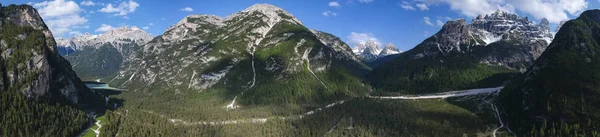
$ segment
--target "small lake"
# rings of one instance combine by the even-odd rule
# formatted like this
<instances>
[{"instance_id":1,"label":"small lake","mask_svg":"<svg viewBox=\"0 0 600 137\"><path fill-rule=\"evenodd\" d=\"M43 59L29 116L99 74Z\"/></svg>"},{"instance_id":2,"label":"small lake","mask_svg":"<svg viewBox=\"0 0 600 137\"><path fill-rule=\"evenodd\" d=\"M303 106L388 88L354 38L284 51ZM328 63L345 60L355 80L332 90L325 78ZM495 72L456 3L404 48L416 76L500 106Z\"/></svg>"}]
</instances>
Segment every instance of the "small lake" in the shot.
<instances>
[{"instance_id":1,"label":"small lake","mask_svg":"<svg viewBox=\"0 0 600 137\"><path fill-rule=\"evenodd\" d=\"M122 89L111 87L106 83L94 82L88 81L86 81L84 82L87 87L94 90L102 92L103 94L110 95L114 95L122 93L126 89Z\"/></svg>"}]
</instances>

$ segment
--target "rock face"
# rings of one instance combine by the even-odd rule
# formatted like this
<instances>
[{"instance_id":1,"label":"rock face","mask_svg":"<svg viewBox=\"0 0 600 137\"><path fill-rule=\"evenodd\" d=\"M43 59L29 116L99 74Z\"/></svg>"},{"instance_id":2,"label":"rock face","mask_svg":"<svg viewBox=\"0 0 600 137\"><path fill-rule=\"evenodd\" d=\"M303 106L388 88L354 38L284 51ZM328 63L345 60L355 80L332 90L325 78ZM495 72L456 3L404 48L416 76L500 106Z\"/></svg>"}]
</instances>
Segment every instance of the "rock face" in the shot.
<instances>
[{"instance_id":1,"label":"rock face","mask_svg":"<svg viewBox=\"0 0 600 137\"><path fill-rule=\"evenodd\" d=\"M598 54L600 45L600 10L584 11L577 19L564 23L556 35L555 39L535 62L524 74L504 89L500 95L500 101L504 114L505 123L514 131L525 136L545 136L542 132L563 136L572 136L576 133L581 136L597 136L597 132L600 126L596 123L600 122L600 106L596 105L600 102L600 88L598 84L600 80L599 65L600 58Z\"/></svg>"},{"instance_id":2,"label":"rock face","mask_svg":"<svg viewBox=\"0 0 600 137\"><path fill-rule=\"evenodd\" d=\"M398 49L391 43L386 44L384 49L381 48L381 44L375 41L368 41L364 43L360 43L357 45L352 49L355 54L362 58L363 61L368 62L372 62L376 60L387 56L401 53L402 52Z\"/></svg>"},{"instance_id":3,"label":"rock face","mask_svg":"<svg viewBox=\"0 0 600 137\"><path fill-rule=\"evenodd\" d=\"M126 26L111 30L99 35L92 35L88 33L67 39L61 38L56 39L58 46L59 53L65 57L73 66L73 68L82 79L91 80L102 79L116 74L124 61L128 59L127 57L132 52L132 47L139 45L143 45L153 39L153 36L134 26L130 27Z\"/></svg>"},{"instance_id":4,"label":"rock face","mask_svg":"<svg viewBox=\"0 0 600 137\"><path fill-rule=\"evenodd\" d=\"M390 43L386 44L383 50L379 53L379 57L381 57L379 58L389 56L392 55L399 54L403 51L401 51L394 45L395 44Z\"/></svg>"},{"instance_id":5,"label":"rock face","mask_svg":"<svg viewBox=\"0 0 600 137\"><path fill-rule=\"evenodd\" d=\"M266 4L258 4L224 18L212 15L189 15L176 24L168 28L163 34L142 46L135 46L132 53L121 68L118 75L111 80L111 84L135 91L148 92L168 92L177 95L182 95L200 92L211 92L226 91L230 94L240 95L241 102L251 103L298 102L304 102L318 98L337 99L345 96L356 95L362 87L350 90L342 89L342 83L361 85L358 77L366 72L368 68L353 54L348 46L338 38L330 34L308 29L297 19L291 14L278 7Z\"/></svg>"},{"instance_id":6,"label":"rock face","mask_svg":"<svg viewBox=\"0 0 600 137\"><path fill-rule=\"evenodd\" d=\"M535 24L527 19L519 16L501 11L497 11L491 15L479 16L468 25L464 19L460 19L447 22L438 33L425 40L414 48L398 56L395 60L380 66L369 74L369 79L375 87L384 90L420 90L424 91L449 90L485 86L496 86L503 84L502 80L490 77L511 71L525 71L544 50L552 39L553 35L549 30L548 21L544 19L540 24ZM427 86L417 86L417 83L427 83ZM454 81L442 83L442 79ZM497 85L488 83L495 80ZM487 80L486 84L480 82L485 79Z\"/></svg>"},{"instance_id":7,"label":"rock face","mask_svg":"<svg viewBox=\"0 0 600 137\"><path fill-rule=\"evenodd\" d=\"M466 25L465 19L450 21L443 26L442 30L433 36L433 40L427 40L420 44L424 47L423 55L431 56L438 54L447 54L450 52L456 52L467 53L472 52L481 47L491 47L489 53L481 53L479 62L492 65L497 65L506 67L523 72L526 68L530 66L536 58L540 56L547 46L552 41L553 35L549 29L549 22L543 18L540 24L535 24L526 18L519 17L515 14L508 13L499 10L491 15L479 16Z\"/></svg>"},{"instance_id":8,"label":"rock face","mask_svg":"<svg viewBox=\"0 0 600 137\"><path fill-rule=\"evenodd\" d=\"M11 91L17 91L21 92L30 98L52 102L59 100L65 100L74 104L87 104L94 99L87 98L95 95L88 89L71 69L70 64L63 58L58 53L54 39L51 33L35 9L29 6L20 6L12 5L1 9L1 15L0 48L1 55L0 62L0 67L2 71L2 90Z\"/></svg>"}]
</instances>

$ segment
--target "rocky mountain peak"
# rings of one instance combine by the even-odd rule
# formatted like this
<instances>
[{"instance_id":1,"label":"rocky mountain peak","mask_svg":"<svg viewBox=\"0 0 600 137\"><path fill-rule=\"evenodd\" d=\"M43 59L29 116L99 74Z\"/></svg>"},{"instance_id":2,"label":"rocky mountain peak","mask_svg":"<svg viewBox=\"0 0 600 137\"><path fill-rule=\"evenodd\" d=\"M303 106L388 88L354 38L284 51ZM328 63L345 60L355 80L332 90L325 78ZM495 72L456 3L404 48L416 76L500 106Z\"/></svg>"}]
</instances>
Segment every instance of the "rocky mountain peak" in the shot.
<instances>
[{"instance_id":1,"label":"rocky mountain peak","mask_svg":"<svg viewBox=\"0 0 600 137\"><path fill-rule=\"evenodd\" d=\"M68 54L77 50L83 50L83 47L92 47L97 48L104 45L106 43L110 43L114 46L120 49L122 45L125 45L134 42L138 44L144 44L148 42L153 39L152 35L139 28L135 26L124 26L114 29L110 30L102 34L98 35L93 35L89 33L85 33L84 35L80 35L72 37L67 39L63 38L57 38L56 40L57 46L62 55Z\"/></svg>"},{"instance_id":2,"label":"rocky mountain peak","mask_svg":"<svg viewBox=\"0 0 600 137\"><path fill-rule=\"evenodd\" d=\"M255 4L243 10L242 12L250 12L257 11L265 13L272 12L284 12L286 11L276 6L269 4Z\"/></svg>"},{"instance_id":3,"label":"rocky mountain peak","mask_svg":"<svg viewBox=\"0 0 600 137\"><path fill-rule=\"evenodd\" d=\"M381 53L381 44L375 41L367 41L358 44L353 48L353 52L355 52L357 54L361 54L365 53L366 50L367 52L367 54L371 54L375 55L379 54L380 51Z\"/></svg>"},{"instance_id":4,"label":"rocky mountain peak","mask_svg":"<svg viewBox=\"0 0 600 137\"><path fill-rule=\"evenodd\" d=\"M453 34L467 32L467 24L465 19L456 19L458 20L453 20L449 21L445 24L444 25L438 34L444 35L448 34L453 35Z\"/></svg>"},{"instance_id":5,"label":"rocky mountain peak","mask_svg":"<svg viewBox=\"0 0 600 137\"><path fill-rule=\"evenodd\" d=\"M385 45L384 48L379 54L380 57L384 57L389 55L398 54L402 52L394 45L395 44L389 43Z\"/></svg>"},{"instance_id":6,"label":"rocky mountain peak","mask_svg":"<svg viewBox=\"0 0 600 137\"><path fill-rule=\"evenodd\" d=\"M360 56L363 60L368 62L373 61L379 58L395 54L398 54L402 52L398 49L391 43L386 44L384 49L382 49L381 45L379 42L373 41L365 41L367 42L360 43L355 46L352 50L356 55Z\"/></svg>"},{"instance_id":7,"label":"rocky mountain peak","mask_svg":"<svg viewBox=\"0 0 600 137\"><path fill-rule=\"evenodd\" d=\"M232 20L236 18L236 17L243 16L253 15L253 13L260 13L266 16L262 17L261 17L263 21L269 24L273 24L285 19L285 20L289 20L294 23L301 24L302 26L302 23L295 17L290 13L276 6L269 4L256 4L254 5L249 7L239 12L232 15L228 16L226 20Z\"/></svg>"},{"instance_id":8,"label":"rocky mountain peak","mask_svg":"<svg viewBox=\"0 0 600 137\"><path fill-rule=\"evenodd\" d=\"M189 28L194 28L198 26L199 25L205 25L210 24L219 26L223 26L224 25L223 23L224 19L220 17L215 15L203 14L194 14L187 16L176 24L168 28L167 31L170 30L177 28L181 26Z\"/></svg>"},{"instance_id":9,"label":"rocky mountain peak","mask_svg":"<svg viewBox=\"0 0 600 137\"><path fill-rule=\"evenodd\" d=\"M0 57L3 63L0 63L0 68L6 68L1 70L5 83L0 84L5 89L10 89L23 93L28 97L34 99L63 100L68 101L74 104L83 104L91 100L81 98L86 94L90 93L90 91L71 69L71 65L62 57L58 54L55 40L50 31L38 13L33 7L26 5L11 5L7 7L3 7L0 11L0 15L6 15L0 20L0 24L4 24L0 28L2 36L15 37L25 36L18 41L26 41L27 44L6 44L9 43L15 43L14 39L0 39L1 43L0 48L3 49ZM14 32L12 33L4 33L6 32Z\"/></svg>"},{"instance_id":10,"label":"rocky mountain peak","mask_svg":"<svg viewBox=\"0 0 600 137\"><path fill-rule=\"evenodd\" d=\"M100 41L107 42L115 42L121 40L129 40L140 41L141 43L145 43L151 40L152 40L153 36L150 34L140 29L135 26L130 27L126 26L124 26L116 29L110 30L104 33L98 37Z\"/></svg>"},{"instance_id":11,"label":"rocky mountain peak","mask_svg":"<svg viewBox=\"0 0 600 137\"><path fill-rule=\"evenodd\" d=\"M531 64L533 60L539 56L553 39L553 35L550 31L548 19L544 19L538 24L534 23L525 17L521 17L515 14L500 10L488 15L480 15L467 24L464 19L449 21L444 25L440 31L421 44L424 50L422 54L415 55L415 58L419 58L423 55L446 55L451 52L457 52L464 53L471 52L474 46L487 46L494 43L498 43L516 51L525 51L509 58L504 58L491 54L482 62L487 64L504 65L524 72L528 65L519 65L513 62L525 62L525 64Z\"/></svg>"}]
</instances>

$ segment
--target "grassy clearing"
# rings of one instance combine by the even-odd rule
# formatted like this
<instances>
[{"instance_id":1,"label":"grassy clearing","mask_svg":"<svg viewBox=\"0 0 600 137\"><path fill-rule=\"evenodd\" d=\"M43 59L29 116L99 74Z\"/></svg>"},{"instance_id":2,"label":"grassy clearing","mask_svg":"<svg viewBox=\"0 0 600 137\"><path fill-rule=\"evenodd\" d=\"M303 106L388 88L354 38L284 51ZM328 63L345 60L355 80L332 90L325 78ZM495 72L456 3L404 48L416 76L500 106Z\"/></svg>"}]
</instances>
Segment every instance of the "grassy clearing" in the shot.
<instances>
[{"instance_id":1,"label":"grassy clearing","mask_svg":"<svg viewBox=\"0 0 600 137\"><path fill-rule=\"evenodd\" d=\"M98 125L94 123L94 125L88 130L87 131L82 137L95 137L98 135L93 131L95 130L99 130L99 126ZM102 125L105 120L105 116L103 115L101 116L96 118L96 121L99 121L98 124Z\"/></svg>"}]
</instances>

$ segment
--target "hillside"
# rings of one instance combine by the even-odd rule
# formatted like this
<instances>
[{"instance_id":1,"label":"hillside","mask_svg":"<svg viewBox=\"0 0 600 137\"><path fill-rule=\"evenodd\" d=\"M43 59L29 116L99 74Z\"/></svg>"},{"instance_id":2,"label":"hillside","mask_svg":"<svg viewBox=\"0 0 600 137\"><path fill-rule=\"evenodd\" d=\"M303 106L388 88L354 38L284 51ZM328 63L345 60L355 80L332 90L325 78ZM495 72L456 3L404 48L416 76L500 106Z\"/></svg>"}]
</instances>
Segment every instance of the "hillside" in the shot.
<instances>
[{"instance_id":1,"label":"hillside","mask_svg":"<svg viewBox=\"0 0 600 137\"><path fill-rule=\"evenodd\" d=\"M1 101L0 110L0 128L0 135L7 136L73 136L79 133L88 122L88 116L82 109L92 110L104 107L104 100L102 96L87 88L72 70L69 63L59 55L52 35L36 10L30 6L24 5L11 5L0 8L0 51L2 55L0 62L1 77L0 90Z\"/></svg>"},{"instance_id":2,"label":"hillside","mask_svg":"<svg viewBox=\"0 0 600 137\"><path fill-rule=\"evenodd\" d=\"M600 72L598 72L600 59L597 55L600 51L600 10L590 10L584 12L576 19L567 22L560 28L554 40L544 52L536 61L534 65L502 91L500 102L503 109L505 122L512 130L528 136L599 136L600 109L600 84Z\"/></svg>"},{"instance_id":3,"label":"hillside","mask_svg":"<svg viewBox=\"0 0 600 137\"><path fill-rule=\"evenodd\" d=\"M350 50L348 46L338 38L332 35L308 29L297 19L291 14L275 6L266 4L257 4L225 18L212 15L189 15L176 24L168 28L165 33L157 37L144 46L138 46L128 58L117 76L110 80L110 84L126 88L134 92L145 92L142 94L167 93L173 96L192 95L205 92L216 92L225 94L224 98L228 98L232 100L231 108L235 108L233 103L250 104L305 103L324 103L355 96L362 95L369 88L361 86L361 76L368 72L368 67L361 62Z\"/></svg>"}]
</instances>

